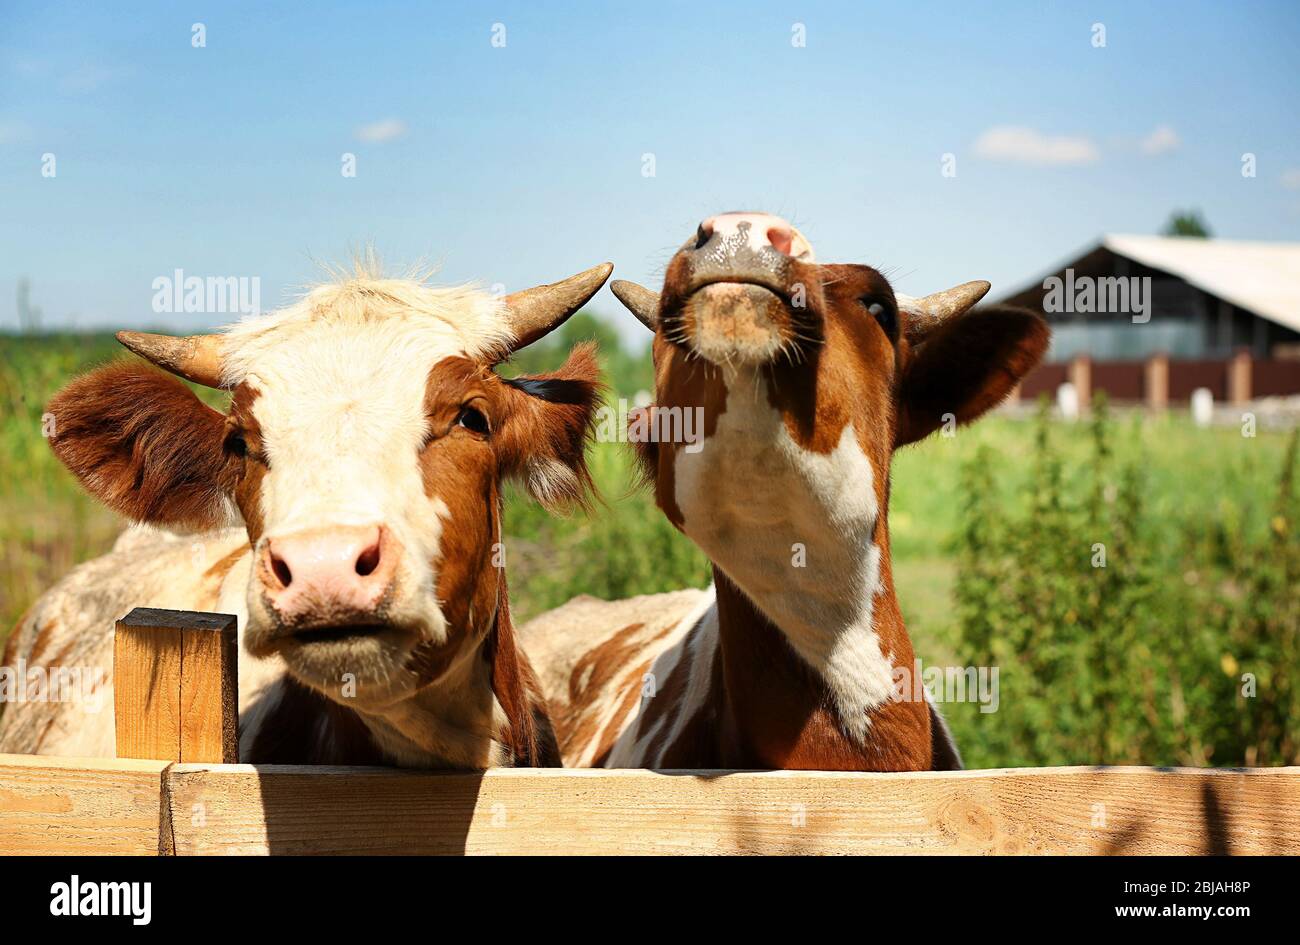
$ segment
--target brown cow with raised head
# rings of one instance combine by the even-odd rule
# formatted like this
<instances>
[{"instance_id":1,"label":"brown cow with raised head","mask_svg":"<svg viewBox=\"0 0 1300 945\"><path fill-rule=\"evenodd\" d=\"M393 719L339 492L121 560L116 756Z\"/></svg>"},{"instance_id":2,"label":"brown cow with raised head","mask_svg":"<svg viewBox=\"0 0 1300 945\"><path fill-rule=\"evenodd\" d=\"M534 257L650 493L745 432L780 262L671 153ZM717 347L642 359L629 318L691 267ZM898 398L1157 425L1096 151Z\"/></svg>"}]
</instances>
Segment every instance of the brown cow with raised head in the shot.
<instances>
[{"instance_id":1,"label":"brown cow with raised head","mask_svg":"<svg viewBox=\"0 0 1300 945\"><path fill-rule=\"evenodd\" d=\"M502 380L492 366L562 323L600 288L612 267L606 263L556 284L497 298L469 288L438 288L365 270L316 289L283 311L237 324L219 334L182 339L122 332L119 340L143 357L188 380L233 392L228 415L209 408L180 382L139 362L113 364L74 380L50 402L54 452L94 497L138 522L165 528L129 531L111 554L82 565L37 601L10 638L3 664L29 679L53 678L68 668L111 668L113 621L135 606L226 612L239 616L240 758L249 763L395 763L429 768L559 764L555 741L531 668L516 644L500 557L502 477L517 477L545 504L581 501L590 483L583 457L597 393L598 369L590 347L576 348L560 371L540 377ZM111 691L71 701L22 699L7 706L0 723L0 752L111 756L115 750Z\"/></svg>"},{"instance_id":2,"label":"brown cow with raised head","mask_svg":"<svg viewBox=\"0 0 1300 945\"><path fill-rule=\"evenodd\" d=\"M716 587L609 604L581 598L521 629L549 698L566 764L620 767L911 770L960 767L957 750L912 673L915 660L892 583L887 516L891 454L945 424L971 422L1003 399L1044 354L1050 334L1043 320L1026 310L996 307L969 311L989 287L973 282L921 299L899 296L881 273L866 265L818 265L806 239L783 219L760 213L727 213L707 219L670 260L661 295L629 283L614 283L614 291L655 335L656 404L651 412L701 410L704 443L642 442L639 452L660 510L712 560Z\"/></svg>"}]
</instances>

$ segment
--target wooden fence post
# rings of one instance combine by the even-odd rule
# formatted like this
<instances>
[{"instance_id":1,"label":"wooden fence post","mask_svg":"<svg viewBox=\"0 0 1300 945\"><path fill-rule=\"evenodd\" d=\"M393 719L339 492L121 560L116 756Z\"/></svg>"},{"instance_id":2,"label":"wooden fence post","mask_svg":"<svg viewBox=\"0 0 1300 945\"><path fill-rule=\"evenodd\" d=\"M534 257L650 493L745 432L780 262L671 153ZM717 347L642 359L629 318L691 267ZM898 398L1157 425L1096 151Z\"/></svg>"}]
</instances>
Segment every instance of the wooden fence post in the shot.
<instances>
[{"instance_id":1,"label":"wooden fence post","mask_svg":"<svg viewBox=\"0 0 1300 945\"><path fill-rule=\"evenodd\" d=\"M1246 405L1252 399L1252 359L1250 349L1246 348L1238 348L1228 362L1227 400L1234 406Z\"/></svg>"},{"instance_id":2,"label":"wooden fence post","mask_svg":"<svg viewBox=\"0 0 1300 945\"><path fill-rule=\"evenodd\" d=\"M1079 411L1081 415L1087 413L1090 408L1092 392L1092 361L1089 355L1077 355L1069 364L1069 380L1074 386L1077 394Z\"/></svg>"},{"instance_id":3,"label":"wooden fence post","mask_svg":"<svg viewBox=\"0 0 1300 945\"><path fill-rule=\"evenodd\" d=\"M1168 354L1161 352L1151 355L1146 362L1144 368L1144 390L1147 407L1153 410L1163 410L1168 406L1169 394L1169 359Z\"/></svg>"},{"instance_id":4,"label":"wooden fence post","mask_svg":"<svg viewBox=\"0 0 1300 945\"><path fill-rule=\"evenodd\" d=\"M237 619L234 615L137 608L116 623L114 654L115 729L117 757L201 763L237 763Z\"/></svg>"}]
</instances>

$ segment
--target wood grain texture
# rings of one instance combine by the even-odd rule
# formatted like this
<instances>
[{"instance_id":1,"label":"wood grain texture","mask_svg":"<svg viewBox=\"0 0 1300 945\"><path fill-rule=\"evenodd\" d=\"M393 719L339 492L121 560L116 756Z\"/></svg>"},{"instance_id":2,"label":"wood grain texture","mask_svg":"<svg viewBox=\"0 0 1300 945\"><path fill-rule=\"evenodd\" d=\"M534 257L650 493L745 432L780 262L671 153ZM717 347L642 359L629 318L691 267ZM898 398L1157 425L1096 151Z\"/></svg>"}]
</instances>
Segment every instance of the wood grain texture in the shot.
<instances>
[{"instance_id":1,"label":"wood grain texture","mask_svg":"<svg viewBox=\"0 0 1300 945\"><path fill-rule=\"evenodd\" d=\"M209 763L237 761L237 624L233 615L137 608L117 622L114 650L115 724L118 757Z\"/></svg>"},{"instance_id":2,"label":"wood grain texture","mask_svg":"<svg viewBox=\"0 0 1300 945\"><path fill-rule=\"evenodd\" d=\"M885 774L818 772L736 773L495 769L481 774L436 774L381 769L174 765L166 775L176 853L564 854L782 854L1101 854L1300 853L1300 769L1209 770L1130 768L1063 768Z\"/></svg>"},{"instance_id":3,"label":"wood grain texture","mask_svg":"<svg viewBox=\"0 0 1300 945\"><path fill-rule=\"evenodd\" d=\"M238 761L237 635L236 618L230 616L227 624L219 628L181 628L182 653L180 761L199 763L234 763Z\"/></svg>"},{"instance_id":4,"label":"wood grain texture","mask_svg":"<svg viewBox=\"0 0 1300 945\"><path fill-rule=\"evenodd\" d=\"M180 760L180 700L181 638L178 630L147 625L137 626L132 621L140 616L141 609L137 608L117 623L114 642L114 699L116 754L120 758L175 760Z\"/></svg>"},{"instance_id":5,"label":"wood grain texture","mask_svg":"<svg viewBox=\"0 0 1300 945\"><path fill-rule=\"evenodd\" d=\"M159 853L163 777L166 761L69 759L0 754L0 855L149 855Z\"/></svg>"}]
</instances>

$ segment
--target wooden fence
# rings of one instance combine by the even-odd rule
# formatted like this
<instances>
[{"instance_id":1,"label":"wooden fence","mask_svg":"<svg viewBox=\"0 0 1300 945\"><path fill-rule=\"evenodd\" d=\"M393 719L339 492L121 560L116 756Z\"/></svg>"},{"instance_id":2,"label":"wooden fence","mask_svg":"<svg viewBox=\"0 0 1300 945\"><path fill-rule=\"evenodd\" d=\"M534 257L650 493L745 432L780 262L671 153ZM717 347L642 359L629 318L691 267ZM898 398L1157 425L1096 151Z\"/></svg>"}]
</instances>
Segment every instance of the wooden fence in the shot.
<instances>
[{"instance_id":1,"label":"wooden fence","mask_svg":"<svg viewBox=\"0 0 1300 945\"><path fill-rule=\"evenodd\" d=\"M380 768L233 765L234 623L217 616L137 610L119 623L115 672L118 750L152 757L105 760L0 755L0 853L49 854L383 853L388 854L732 854L793 853L914 854L1133 853L1137 854L1300 853L1300 768L1227 770L1080 767L912 773L769 772L674 772L498 769L480 773L429 773Z\"/></svg>"},{"instance_id":2,"label":"wooden fence","mask_svg":"<svg viewBox=\"0 0 1300 945\"><path fill-rule=\"evenodd\" d=\"M1215 401L1244 407L1254 398L1300 395L1300 359L1255 359L1247 349L1239 349L1231 357L1218 359L1171 359L1167 354L1154 354L1143 360L1095 361L1087 355L1078 355L1069 361L1041 364L1026 376L1016 391L1015 397L1032 400L1045 393L1054 398L1058 387L1067 381L1074 385L1081 407L1086 409L1093 394L1104 390L1112 402L1143 403L1151 409L1166 409L1171 403L1188 401L1196 389L1208 389Z\"/></svg>"}]
</instances>

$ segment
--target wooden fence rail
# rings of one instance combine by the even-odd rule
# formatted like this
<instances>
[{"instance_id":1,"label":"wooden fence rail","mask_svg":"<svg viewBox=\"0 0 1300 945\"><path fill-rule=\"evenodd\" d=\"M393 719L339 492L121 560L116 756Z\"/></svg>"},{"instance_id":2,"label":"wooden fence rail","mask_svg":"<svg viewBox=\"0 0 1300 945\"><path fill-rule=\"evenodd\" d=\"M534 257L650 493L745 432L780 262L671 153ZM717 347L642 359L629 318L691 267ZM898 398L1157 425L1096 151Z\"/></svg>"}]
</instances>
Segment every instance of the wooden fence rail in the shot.
<instances>
[{"instance_id":1,"label":"wooden fence rail","mask_svg":"<svg viewBox=\"0 0 1300 945\"><path fill-rule=\"evenodd\" d=\"M479 774L427 773L375 768L171 764L136 760L54 759L0 754L0 852L36 854L215 854L219 853L524 854L806 853L905 854L1025 853L1300 854L1300 768L1243 771L1133 768L1052 768L894 774L815 772L678 772L498 769Z\"/></svg>"},{"instance_id":2,"label":"wooden fence rail","mask_svg":"<svg viewBox=\"0 0 1300 945\"><path fill-rule=\"evenodd\" d=\"M85 760L0 754L0 854L196 854L237 853L531 854L796 853L868 854L1205 853L1300 854L1300 768L1249 769L1055 768L912 773L772 772L678 772L500 769L479 773L436 773L381 769L219 764L234 757L234 627L219 616L136 611L119 623L115 699L119 751L143 757Z\"/></svg>"}]
</instances>

